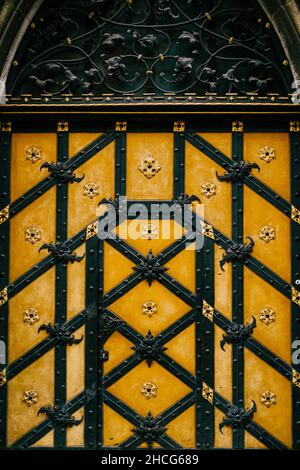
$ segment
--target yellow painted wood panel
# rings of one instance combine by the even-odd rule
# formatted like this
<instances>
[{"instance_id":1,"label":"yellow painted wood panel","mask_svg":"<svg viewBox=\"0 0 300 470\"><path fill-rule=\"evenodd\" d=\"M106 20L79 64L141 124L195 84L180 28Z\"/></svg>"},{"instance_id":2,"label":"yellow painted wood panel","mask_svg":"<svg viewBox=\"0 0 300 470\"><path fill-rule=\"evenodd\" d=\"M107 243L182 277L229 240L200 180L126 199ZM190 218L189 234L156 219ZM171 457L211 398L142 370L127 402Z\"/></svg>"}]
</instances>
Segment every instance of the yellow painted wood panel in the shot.
<instances>
[{"instance_id":1,"label":"yellow painted wood panel","mask_svg":"<svg viewBox=\"0 0 300 470\"><path fill-rule=\"evenodd\" d=\"M57 135L54 133L14 133L12 136L11 169L11 202L20 197L46 177L48 174L48 170L43 168L40 172L41 165L47 161L50 162L56 162L57 156ZM27 159L27 152L30 148L34 147L40 150L41 158L33 163L32 161Z\"/></svg>"},{"instance_id":2,"label":"yellow painted wood panel","mask_svg":"<svg viewBox=\"0 0 300 470\"><path fill-rule=\"evenodd\" d=\"M203 153L186 141L185 156L186 165L185 168L185 192L189 195L193 194L199 197L204 207L204 217L209 223L229 237L231 237L231 203L232 187L230 183L223 183L218 180L216 173L223 174L224 169ZM215 185L215 194L208 198L202 193L203 187L207 183Z\"/></svg>"},{"instance_id":3,"label":"yellow painted wood panel","mask_svg":"<svg viewBox=\"0 0 300 470\"><path fill-rule=\"evenodd\" d=\"M196 349L195 336L195 324L192 324L182 332L175 336L172 340L164 345L168 348L165 353L169 356L174 360L180 365L193 375L195 375L195 353Z\"/></svg>"},{"instance_id":4,"label":"yellow painted wood panel","mask_svg":"<svg viewBox=\"0 0 300 470\"><path fill-rule=\"evenodd\" d=\"M36 361L8 382L8 414L7 433L8 445L10 445L29 431L45 420L45 415L36 416L38 411L42 406L47 406L54 403L54 350L52 350ZM23 400L24 391L33 390L38 394L38 403L29 407Z\"/></svg>"},{"instance_id":5,"label":"yellow painted wood panel","mask_svg":"<svg viewBox=\"0 0 300 470\"><path fill-rule=\"evenodd\" d=\"M68 238L73 236L90 223L97 217L98 205L101 200L105 198L107 199L114 197L115 189L115 143L112 142L76 170L76 175L81 177L85 175L84 179L79 183L75 183L68 186ZM85 194L85 186L90 183L97 185L99 194L92 198Z\"/></svg>"},{"instance_id":6,"label":"yellow painted wood panel","mask_svg":"<svg viewBox=\"0 0 300 470\"><path fill-rule=\"evenodd\" d=\"M196 447L195 439L196 433L196 406L192 406L186 410L173 420L167 425L167 435L173 439L183 448L190 448L192 449Z\"/></svg>"},{"instance_id":7,"label":"yellow painted wood panel","mask_svg":"<svg viewBox=\"0 0 300 470\"><path fill-rule=\"evenodd\" d=\"M133 369L108 388L108 391L121 400L144 417L150 411L153 416L156 416L173 404L185 396L190 393L191 389L165 369L155 362L149 368L145 360ZM157 388L157 395L148 399L141 392L144 383L153 383Z\"/></svg>"},{"instance_id":8,"label":"yellow painted wood panel","mask_svg":"<svg viewBox=\"0 0 300 470\"><path fill-rule=\"evenodd\" d=\"M244 132L244 160L257 163L260 167L260 174L256 171L252 173L270 188L288 201L290 201L290 152L289 133L250 133ZM267 145L269 147L275 151L275 159L273 159L268 163L264 160L260 158L261 152Z\"/></svg>"},{"instance_id":9,"label":"yellow painted wood panel","mask_svg":"<svg viewBox=\"0 0 300 470\"><path fill-rule=\"evenodd\" d=\"M124 419L121 415L117 413L105 404L103 406L103 442L104 446L111 447L118 447L121 443L129 438L133 435L132 431L133 427L133 424Z\"/></svg>"},{"instance_id":10,"label":"yellow painted wood panel","mask_svg":"<svg viewBox=\"0 0 300 470\"><path fill-rule=\"evenodd\" d=\"M85 302L86 284L86 257L80 262L68 263L67 268L67 318L68 320L79 313L86 308ZM86 245L84 244L76 249L77 256L84 256L86 249Z\"/></svg>"},{"instance_id":11,"label":"yellow painted wood panel","mask_svg":"<svg viewBox=\"0 0 300 470\"><path fill-rule=\"evenodd\" d=\"M127 133L127 196L129 200L172 200L173 194L173 167L174 151L173 134L163 133ZM149 154L159 163L161 168L159 172L154 175L151 179L146 178L143 173L138 169L142 162Z\"/></svg>"},{"instance_id":12,"label":"yellow painted wood panel","mask_svg":"<svg viewBox=\"0 0 300 470\"><path fill-rule=\"evenodd\" d=\"M289 218L252 190L244 186L244 237L250 236L255 242L253 250L253 256L263 263L274 272L280 276L284 280L289 283L291 282L291 268L290 225L291 223ZM266 227L270 228L274 231L275 239L271 240L267 242L260 238L261 230Z\"/></svg>"},{"instance_id":13,"label":"yellow painted wood panel","mask_svg":"<svg viewBox=\"0 0 300 470\"><path fill-rule=\"evenodd\" d=\"M55 267L51 269L38 278L26 287L9 301L9 320L8 333L9 337L8 350L8 357L9 363L13 362L19 357L32 348L46 337L46 332L38 332L39 327L43 324L53 323L55 314ZM38 320L32 324L24 322L24 312L31 308L37 310ZM28 315L25 315L26 320Z\"/></svg>"},{"instance_id":14,"label":"yellow painted wood panel","mask_svg":"<svg viewBox=\"0 0 300 470\"><path fill-rule=\"evenodd\" d=\"M13 281L32 267L48 255L48 251L44 250L39 253L39 249L43 243L56 242L56 206L56 188L52 188L33 202L14 217L10 221L10 281ZM25 239L25 231L32 227L37 228L40 232L41 236L41 240L33 244Z\"/></svg>"},{"instance_id":15,"label":"yellow painted wood panel","mask_svg":"<svg viewBox=\"0 0 300 470\"><path fill-rule=\"evenodd\" d=\"M145 280L141 282L127 293L110 305L109 309L114 312L128 323L144 336L151 330L153 335L157 335L173 323L190 310L190 307L166 288L156 281L150 287ZM148 301L154 302L158 311L150 317L143 313L143 304Z\"/></svg>"},{"instance_id":16,"label":"yellow painted wood panel","mask_svg":"<svg viewBox=\"0 0 300 470\"><path fill-rule=\"evenodd\" d=\"M245 403L248 408L251 407L251 400L254 400L257 406L257 410L254 416L254 420L271 434L290 448L292 440L292 414L291 391L292 386L291 382L248 350L245 348L245 380L244 384L245 398ZM274 393L276 397L276 404L269 407L265 406L261 401L262 395L265 391L270 391Z\"/></svg>"},{"instance_id":17,"label":"yellow painted wood panel","mask_svg":"<svg viewBox=\"0 0 300 470\"><path fill-rule=\"evenodd\" d=\"M257 325L252 336L289 364L291 360L291 301L250 270L249 268L245 267L244 272L244 313L245 323L252 321L252 315L256 318ZM266 324L261 318L265 318L263 312L267 309L274 311L274 321Z\"/></svg>"}]
</instances>

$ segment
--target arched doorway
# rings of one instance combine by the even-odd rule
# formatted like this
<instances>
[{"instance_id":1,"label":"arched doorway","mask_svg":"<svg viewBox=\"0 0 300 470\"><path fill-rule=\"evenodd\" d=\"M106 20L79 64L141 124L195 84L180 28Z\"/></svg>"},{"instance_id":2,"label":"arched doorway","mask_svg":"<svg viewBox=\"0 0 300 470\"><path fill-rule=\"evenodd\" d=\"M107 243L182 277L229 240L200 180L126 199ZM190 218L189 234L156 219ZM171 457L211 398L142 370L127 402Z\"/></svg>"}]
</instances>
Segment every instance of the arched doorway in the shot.
<instances>
[{"instance_id":1,"label":"arched doorway","mask_svg":"<svg viewBox=\"0 0 300 470\"><path fill-rule=\"evenodd\" d=\"M268 19L255 1L246 10L240 1L189 1L182 7L175 1L66 1L42 3L31 22L14 56L7 82L6 104L2 107L1 128L2 187L1 202L1 323L2 339L7 347L7 363L2 365L0 390L2 405L1 441L4 447L81 448L89 449L154 447L171 448L299 448L299 365L291 358L299 332L299 293L296 261L300 219L298 188L299 119L290 95L293 78L288 59ZM112 235L103 240L96 236L105 219ZM190 216L186 225L180 217L183 205ZM192 249L199 239L205 240L202 249ZM141 232L136 236L138 212ZM167 226L172 234L165 236Z\"/></svg>"}]
</instances>

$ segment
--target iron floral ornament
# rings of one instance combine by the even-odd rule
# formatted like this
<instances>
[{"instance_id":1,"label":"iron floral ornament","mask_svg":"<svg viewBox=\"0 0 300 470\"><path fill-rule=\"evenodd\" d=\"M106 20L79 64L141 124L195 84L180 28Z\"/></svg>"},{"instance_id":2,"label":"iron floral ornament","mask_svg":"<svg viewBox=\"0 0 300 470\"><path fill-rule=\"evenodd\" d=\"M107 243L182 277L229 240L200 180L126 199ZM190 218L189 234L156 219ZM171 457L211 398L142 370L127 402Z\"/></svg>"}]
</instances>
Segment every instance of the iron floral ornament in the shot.
<instances>
[{"instance_id":1,"label":"iron floral ornament","mask_svg":"<svg viewBox=\"0 0 300 470\"><path fill-rule=\"evenodd\" d=\"M149 286L151 286L154 280L159 279L160 275L167 271L169 269L160 263L160 259L156 256L154 256L152 250L150 250L147 255L146 258L142 259L138 265L133 267L134 270L141 275L142 278L146 280Z\"/></svg>"},{"instance_id":2,"label":"iron floral ornament","mask_svg":"<svg viewBox=\"0 0 300 470\"><path fill-rule=\"evenodd\" d=\"M245 245L233 242L231 244L227 249L226 247L226 255L225 253L219 263L222 270L223 271L225 271L223 267L225 263L232 262L239 262L244 263L251 254L253 250L254 244L255 246L254 240L250 237L246 237L249 241L249 243L245 244Z\"/></svg>"},{"instance_id":3,"label":"iron floral ornament","mask_svg":"<svg viewBox=\"0 0 300 470\"><path fill-rule=\"evenodd\" d=\"M149 448L152 448L154 441L165 434L167 430L164 426L159 424L158 420L152 416L150 410L147 417L142 420L132 431L135 435L141 437L147 444Z\"/></svg>"},{"instance_id":4,"label":"iron floral ornament","mask_svg":"<svg viewBox=\"0 0 300 470\"><path fill-rule=\"evenodd\" d=\"M46 162L41 165L40 170L44 168L48 169L48 170L52 177L62 181L66 183L69 182L72 184L75 182L78 183L82 181L84 179L85 175L81 177L77 177L70 166L65 162L56 162L58 163L50 162Z\"/></svg>"},{"instance_id":5,"label":"iron floral ornament","mask_svg":"<svg viewBox=\"0 0 300 470\"><path fill-rule=\"evenodd\" d=\"M226 414L227 416L223 418L222 422L219 425L219 429L222 434L223 426L230 426L234 429L241 428L245 428L253 417L254 414L257 410L256 404L252 399L252 405L251 409L240 408L234 405L230 405L230 406Z\"/></svg>"},{"instance_id":6,"label":"iron floral ornament","mask_svg":"<svg viewBox=\"0 0 300 470\"><path fill-rule=\"evenodd\" d=\"M165 347L160 344L158 339L153 336L150 330L149 330L147 335L139 341L139 344L130 348L137 352L140 358L144 359L150 368L154 360L158 358L161 353L167 350L167 347Z\"/></svg>"},{"instance_id":7,"label":"iron floral ornament","mask_svg":"<svg viewBox=\"0 0 300 470\"><path fill-rule=\"evenodd\" d=\"M76 420L72 415L69 410L65 407L54 406L54 408L50 405L46 407L41 407L36 415L44 414L50 419L51 423L54 428L63 428L68 427L79 426L83 420L83 416L80 420Z\"/></svg>"},{"instance_id":8,"label":"iron floral ornament","mask_svg":"<svg viewBox=\"0 0 300 470\"><path fill-rule=\"evenodd\" d=\"M44 331L50 336L55 339L59 343L65 345L80 344L83 339L83 334L80 339L76 339L70 330L69 330L63 325L56 323L53 326L50 322L48 325L44 324L39 327L38 332L39 333L40 331Z\"/></svg>"},{"instance_id":9,"label":"iron floral ornament","mask_svg":"<svg viewBox=\"0 0 300 470\"><path fill-rule=\"evenodd\" d=\"M256 320L253 316L251 324L244 325L240 324L232 323L228 329L227 330L227 334L223 334L223 338L220 342L220 345L223 351L225 351L224 346L227 342L227 344L240 343L244 343L246 339L248 339L253 332L256 327Z\"/></svg>"},{"instance_id":10,"label":"iron floral ornament","mask_svg":"<svg viewBox=\"0 0 300 470\"><path fill-rule=\"evenodd\" d=\"M54 243L48 243L44 244L40 247L39 252L45 249L47 249L49 253L51 253L58 262L71 262L72 264L75 262L79 262L83 259L85 255L79 256L76 255L69 246L67 242L58 242Z\"/></svg>"},{"instance_id":11,"label":"iron floral ornament","mask_svg":"<svg viewBox=\"0 0 300 470\"><path fill-rule=\"evenodd\" d=\"M220 174L216 173L218 180L222 182L224 181L227 182L231 181L232 183L241 182L248 176L250 175L253 169L257 169L260 173L260 168L258 164L244 161L235 161L229 166L224 175L218 175Z\"/></svg>"}]
</instances>

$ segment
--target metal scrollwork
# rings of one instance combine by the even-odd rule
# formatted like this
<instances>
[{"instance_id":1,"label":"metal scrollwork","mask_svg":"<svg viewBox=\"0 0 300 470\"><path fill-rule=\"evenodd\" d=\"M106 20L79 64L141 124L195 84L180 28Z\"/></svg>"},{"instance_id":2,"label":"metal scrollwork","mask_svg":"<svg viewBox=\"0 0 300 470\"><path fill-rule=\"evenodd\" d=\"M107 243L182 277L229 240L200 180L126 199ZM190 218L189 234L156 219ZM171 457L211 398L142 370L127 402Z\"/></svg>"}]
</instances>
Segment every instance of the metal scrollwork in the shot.
<instances>
[{"instance_id":1,"label":"metal scrollwork","mask_svg":"<svg viewBox=\"0 0 300 470\"><path fill-rule=\"evenodd\" d=\"M230 182L234 183L245 180L244 179L244 178L250 175L252 171L252 169L256 169L260 172L260 168L257 163L253 163L242 161L234 161L230 167L226 170L224 175L220 175L216 173L218 179L223 182L223 181L227 182L232 181Z\"/></svg>"},{"instance_id":2,"label":"metal scrollwork","mask_svg":"<svg viewBox=\"0 0 300 470\"><path fill-rule=\"evenodd\" d=\"M227 344L240 343L244 343L250 336L253 332L256 327L256 320L253 316L251 324L250 323L245 325L233 323L230 326L227 330L227 334L223 334L223 338L220 342L220 345L223 351L225 351L224 346L227 342Z\"/></svg>"},{"instance_id":3,"label":"metal scrollwork","mask_svg":"<svg viewBox=\"0 0 300 470\"><path fill-rule=\"evenodd\" d=\"M44 413L51 422L53 427L57 428L66 427L71 427L80 425L83 420L83 416L79 421L75 419L70 412L67 407L52 406L50 405L46 407L41 407L38 412L38 416Z\"/></svg>"},{"instance_id":4,"label":"metal scrollwork","mask_svg":"<svg viewBox=\"0 0 300 470\"><path fill-rule=\"evenodd\" d=\"M240 408L234 405L231 405L226 413L227 416L223 418L222 422L219 425L219 429L222 434L223 426L230 426L234 429L241 428L245 428L249 422L253 417L254 414L257 410L256 404L252 399L252 405L251 409Z\"/></svg>"},{"instance_id":5,"label":"metal scrollwork","mask_svg":"<svg viewBox=\"0 0 300 470\"><path fill-rule=\"evenodd\" d=\"M48 243L44 244L40 247L39 252L45 249L47 249L49 253L51 253L58 262L71 262L72 264L75 262L79 262L83 259L85 255L79 256L76 255L69 246L67 242L58 242L54 243Z\"/></svg>"},{"instance_id":6,"label":"metal scrollwork","mask_svg":"<svg viewBox=\"0 0 300 470\"><path fill-rule=\"evenodd\" d=\"M287 96L292 77L289 67L283 66L277 49L281 44L274 44L274 36L265 25L267 21L258 22L257 8L248 7L240 0L233 5L226 1L211 0L178 2L171 0L98 1L62 0L51 7L44 5L33 20L35 27L27 29L26 51L17 51L16 56L19 66L11 69L7 87L8 93L13 96L26 95L26 104L33 97L42 95L46 103L59 96L67 103L74 96L90 95L89 100L93 100L93 95L103 96L103 103L110 102L110 95L115 94L126 102L130 93L146 101L149 92L160 97L162 101L173 101L172 96L165 96L164 93L177 94L181 93L184 101L189 102L188 93L205 97L209 92L226 98L226 93L235 93L249 99L251 93L266 96L271 93L282 96ZM264 16L262 10L259 15Z\"/></svg>"},{"instance_id":7,"label":"metal scrollwork","mask_svg":"<svg viewBox=\"0 0 300 470\"><path fill-rule=\"evenodd\" d=\"M85 175L81 177L77 177L73 171L68 165L66 162L56 162L58 163L50 162L46 162L41 165L40 169L47 168L52 177L53 177L64 182L70 182L72 185L74 182L78 183L82 181L84 179Z\"/></svg>"},{"instance_id":8,"label":"metal scrollwork","mask_svg":"<svg viewBox=\"0 0 300 470\"><path fill-rule=\"evenodd\" d=\"M167 348L163 346L159 343L158 339L153 336L150 329L148 333L143 339L139 341L139 344L132 347L131 349L137 352L140 356L145 360L149 368L157 357L158 358L161 353L167 350Z\"/></svg>"},{"instance_id":9,"label":"metal scrollwork","mask_svg":"<svg viewBox=\"0 0 300 470\"><path fill-rule=\"evenodd\" d=\"M38 332L43 331L44 331L50 336L56 340L61 344L68 345L79 344L83 340L83 336L82 334L81 338L76 339L73 334L72 331L68 330L65 325L62 325L57 323L53 325L50 322L48 325L44 324L39 327Z\"/></svg>"}]
</instances>

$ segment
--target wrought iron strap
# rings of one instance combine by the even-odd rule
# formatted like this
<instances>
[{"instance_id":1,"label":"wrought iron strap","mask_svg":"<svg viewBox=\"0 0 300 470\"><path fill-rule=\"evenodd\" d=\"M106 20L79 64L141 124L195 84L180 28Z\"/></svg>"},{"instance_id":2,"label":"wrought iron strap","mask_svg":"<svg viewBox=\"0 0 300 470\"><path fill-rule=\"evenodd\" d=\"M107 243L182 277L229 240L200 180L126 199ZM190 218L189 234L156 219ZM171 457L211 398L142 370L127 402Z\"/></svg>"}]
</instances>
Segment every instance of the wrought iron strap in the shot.
<instances>
[{"instance_id":1,"label":"wrought iron strap","mask_svg":"<svg viewBox=\"0 0 300 470\"><path fill-rule=\"evenodd\" d=\"M8 82L8 93L15 97L26 94L26 104L31 102L31 96L42 97L45 104L52 103L52 98L69 103L73 96L81 98L86 104L94 101L93 95L107 95L99 98L105 104L111 104L111 94L119 96L121 101L130 104L137 96L146 102L151 102L154 94L163 102L169 103L175 99L167 93L183 96L183 102L193 103L195 94L214 100L214 95L226 97L230 101L228 94L236 93L250 100L251 93L266 96L271 93L287 96L292 78L283 49L274 40L275 35L264 13L255 1L249 1L246 8L242 1L235 2L212 0L179 2L174 0L146 0L123 1L119 0L90 2L85 0L47 0L42 6L27 32L25 40L16 53L16 67L12 68Z\"/></svg>"}]
</instances>

